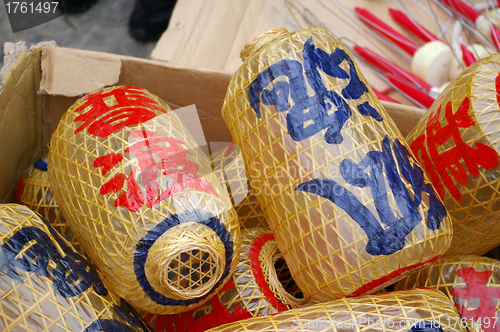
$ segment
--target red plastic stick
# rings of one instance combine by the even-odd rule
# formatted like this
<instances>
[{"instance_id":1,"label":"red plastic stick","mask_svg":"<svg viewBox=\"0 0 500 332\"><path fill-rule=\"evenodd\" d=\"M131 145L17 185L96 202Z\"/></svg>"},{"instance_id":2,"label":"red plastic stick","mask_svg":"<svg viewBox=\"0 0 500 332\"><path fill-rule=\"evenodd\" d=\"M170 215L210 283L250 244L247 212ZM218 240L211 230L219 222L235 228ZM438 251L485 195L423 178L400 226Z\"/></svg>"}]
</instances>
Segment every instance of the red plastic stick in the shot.
<instances>
[{"instance_id":1,"label":"red plastic stick","mask_svg":"<svg viewBox=\"0 0 500 332\"><path fill-rule=\"evenodd\" d=\"M365 47L360 47L356 45L353 48L358 54L373 65L385 72L390 73L401 78L402 79L418 86L424 89L428 90L432 89L432 86L414 75L395 64L379 55L373 51Z\"/></svg>"},{"instance_id":2,"label":"red plastic stick","mask_svg":"<svg viewBox=\"0 0 500 332\"><path fill-rule=\"evenodd\" d=\"M476 10L460 0L442 0L446 5L454 9L461 14L475 23L478 17L482 15L481 13Z\"/></svg>"},{"instance_id":3,"label":"red plastic stick","mask_svg":"<svg viewBox=\"0 0 500 332\"><path fill-rule=\"evenodd\" d=\"M464 44L461 44L462 56L463 59L466 66L468 67L473 63L477 61L475 57L472 52L470 52Z\"/></svg>"},{"instance_id":4,"label":"red plastic stick","mask_svg":"<svg viewBox=\"0 0 500 332\"><path fill-rule=\"evenodd\" d=\"M422 26L418 23L412 20L403 12L399 10L389 7L389 11L394 20L410 31L423 41L428 42L436 40L440 40L439 38L427 30ZM466 47L463 43L461 43L462 55L465 64L468 66L476 61L477 61L474 56Z\"/></svg>"},{"instance_id":5,"label":"red plastic stick","mask_svg":"<svg viewBox=\"0 0 500 332\"><path fill-rule=\"evenodd\" d=\"M428 42L435 40L439 40L439 38L430 32L418 23L410 18L403 12L395 8L389 7L389 11L393 19L423 41Z\"/></svg>"},{"instance_id":6,"label":"red plastic stick","mask_svg":"<svg viewBox=\"0 0 500 332\"><path fill-rule=\"evenodd\" d=\"M399 79L395 76L391 74L385 74L386 79L390 82L401 91L406 94L426 108L429 108L435 100L424 92L408 85Z\"/></svg>"},{"instance_id":7,"label":"red plastic stick","mask_svg":"<svg viewBox=\"0 0 500 332\"><path fill-rule=\"evenodd\" d=\"M491 27L491 38L497 50L500 50L500 31L496 26L492 24Z\"/></svg>"},{"instance_id":8,"label":"red plastic stick","mask_svg":"<svg viewBox=\"0 0 500 332\"><path fill-rule=\"evenodd\" d=\"M379 91L373 88L372 89L373 91L379 100L381 100L396 103L401 103L397 101L388 96L382 92Z\"/></svg>"},{"instance_id":9,"label":"red plastic stick","mask_svg":"<svg viewBox=\"0 0 500 332\"><path fill-rule=\"evenodd\" d=\"M360 19L366 24L379 32L400 47L409 54L413 56L413 55L419 47L414 43L405 37L383 22L370 12L363 8L355 7L355 11Z\"/></svg>"}]
</instances>

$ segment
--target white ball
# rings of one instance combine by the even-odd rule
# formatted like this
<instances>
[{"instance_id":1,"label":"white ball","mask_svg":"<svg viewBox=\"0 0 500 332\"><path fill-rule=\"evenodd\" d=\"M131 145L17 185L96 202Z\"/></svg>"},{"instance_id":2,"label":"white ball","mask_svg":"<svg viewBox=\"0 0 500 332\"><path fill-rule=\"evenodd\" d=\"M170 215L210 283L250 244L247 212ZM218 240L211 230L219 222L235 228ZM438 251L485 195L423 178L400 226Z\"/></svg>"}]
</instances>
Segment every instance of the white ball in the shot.
<instances>
[{"instance_id":1,"label":"white ball","mask_svg":"<svg viewBox=\"0 0 500 332\"><path fill-rule=\"evenodd\" d=\"M416 51L413 57L411 65L411 72L415 75L429 84L435 86L440 86L448 81L448 75L453 53L452 49L446 44L440 41L430 41Z\"/></svg>"}]
</instances>

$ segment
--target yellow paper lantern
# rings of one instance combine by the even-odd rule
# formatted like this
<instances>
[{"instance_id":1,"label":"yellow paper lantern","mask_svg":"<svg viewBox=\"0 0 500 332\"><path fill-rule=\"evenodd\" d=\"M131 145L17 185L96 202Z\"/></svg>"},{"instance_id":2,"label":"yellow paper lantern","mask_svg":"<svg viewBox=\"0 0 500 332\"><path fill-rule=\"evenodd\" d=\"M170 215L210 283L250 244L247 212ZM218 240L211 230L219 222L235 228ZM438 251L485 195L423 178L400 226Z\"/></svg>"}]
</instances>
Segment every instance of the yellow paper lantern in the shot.
<instances>
[{"instance_id":1,"label":"yellow paper lantern","mask_svg":"<svg viewBox=\"0 0 500 332\"><path fill-rule=\"evenodd\" d=\"M52 224L56 230L64 236L72 245L76 250L80 251L78 241L71 230L60 210L58 203L55 201L48 177L47 166L47 160L45 156L37 161L21 175L21 179L19 183L17 203L25 205L33 211L38 213Z\"/></svg>"},{"instance_id":2,"label":"yellow paper lantern","mask_svg":"<svg viewBox=\"0 0 500 332\"><path fill-rule=\"evenodd\" d=\"M429 176L448 211L453 223L453 240L447 254L483 254L500 244L500 194L499 141L498 124L500 117L498 94L500 87L500 55L496 54L476 62L459 75L441 94L415 128L408 136L407 140L420 163Z\"/></svg>"},{"instance_id":3,"label":"yellow paper lantern","mask_svg":"<svg viewBox=\"0 0 500 332\"><path fill-rule=\"evenodd\" d=\"M225 284L224 288L205 305L190 312L174 315L156 315L146 314L144 318L157 332L178 331L202 332L214 327L228 323L253 317L272 314L307 305L307 301L296 286L278 248L272 232L268 229L261 228L243 229L240 260L230 280Z\"/></svg>"},{"instance_id":4,"label":"yellow paper lantern","mask_svg":"<svg viewBox=\"0 0 500 332\"><path fill-rule=\"evenodd\" d=\"M176 313L190 310L201 305L217 292L229 278L238 261L240 244L239 223L224 186L219 184L207 158L178 118L163 101L143 89L127 86L101 89L78 100L66 113L52 136L48 161L49 177L55 196L83 249L97 266L109 288L139 310L159 314Z\"/></svg>"},{"instance_id":5,"label":"yellow paper lantern","mask_svg":"<svg viewBox=\"0 0 500 332\"><path fill-rule=\"evenodd\" d=\"M490 332L497 331L500 326L498 320L500 316L500 262L490 258L472 255L460 255L456 256L447 256L439 260L431 266L420 270L395 284L395 290L404 290L419 287L426 287L438 289L448 296L452 301L460 314L467 322L471 330Z\"/></svg>"},{"instance_id":6,"label":"yellow paper lantern","mask_svg":"<svg viewBox=\"0 0 500 332\"><path fill-rule=\"evenodd\" d=\"M69 332L84 331L151 331L148 327L131 307L118 297L107 291L98 275L96 267L91 264L89 260L76 251L50 224L25 206L14 204L0 204L0 330L6 332L13 331L65 331Z\"/></svg>"},{"instance_id":7,"label":"yellow paper lantern","mask_svg":"<svg viewBox=\"0 0 500 332\"><path fill-rule=\"evenodd\" d=\"M349 295L353 296L375 291L398 280L411 270L433 261L448 248L451 236L451 223L442 204L411 153L399 131L365 81L344 45L328 31L319 28L290 33L281 29L270 31L246 45L242 53L243 64L233 76L223 106L222 115L236 144L240 145L249 179L294 279L307 298L317 301L327 301Z\"/></svg>"},{"instance_id":8,"label":"yellow paper lantern","mask_svg":"<svg viewBox=\"0 0 500 332\"><path fill-rule=\"evenodd\" d=\"M438 291L421 289L401 292L395 292L350 298L345 298L298 309L290 310L280 314L257 317L228 324L208 331L220 332L239 331L298 331L302 332L317 331L353 331L390 332L399 331L403 332L432 331L450 332L455 331L468 331L460 325L460 318L450 300L442 293Z\"/></svg>"},{"instance_id":9,"label":"yellow paper lantern","mask_svg":"<svg viewBox=\"0 0 500 332\"><path fill-rule=\"evenodd\" d=\"M241 228L267 228L268 224L265 218L262 210L259 205L253 188L247 178L244 164L241 152L238 146L232 143L226 145L212 154L212 163L215 170L222 170L215 173L220 175L219 182L226 183L230 197L233 202L235 211L237 212L240 222Z\"/></svg>"}]
</instances>

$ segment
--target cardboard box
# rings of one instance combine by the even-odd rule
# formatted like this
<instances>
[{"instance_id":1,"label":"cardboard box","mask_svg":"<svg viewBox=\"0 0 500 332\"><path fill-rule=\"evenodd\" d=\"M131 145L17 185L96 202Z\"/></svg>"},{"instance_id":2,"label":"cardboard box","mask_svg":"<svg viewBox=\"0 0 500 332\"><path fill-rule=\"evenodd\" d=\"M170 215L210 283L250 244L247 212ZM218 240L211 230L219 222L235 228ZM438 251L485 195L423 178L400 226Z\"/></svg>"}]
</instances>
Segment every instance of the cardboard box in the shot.
<instances>
[{"instance_id":1,"label":"cardboard box","mask_svg":"<svg viewBox=\"0 0 500 332\"><path fill-rule=\"evenodd\" d=\"M152 59L183 65L233 73L241 63L239 56L240 51L247 42L263 32L273 28L285 27L290 31L314 27L329 29L351 47L354 43L377 50L408 70L410 55L404 54L390 43L385 44L353 14L354 6L366 8L403 35L420 45L421 41L396 23L389 14L388 7L395 7L406 11L430 31L440 36L440 27L437 20L444 22L450 19L448 14L430 1L421 1L417 4L412 0L405 1L387 0L320 0L316 1L298 0L285 1L281 0L213 0L209 1L197 0L179 0L173 12L169 26L158 42L151 55ZM429 13L434 13L438 19L431 17Z\"/></svg>"},{"instance_id":2,"label":"cardboard box","mask_svg":"<svg viewBox=\"0 0 500 332\"><path fill-rule=\"evenodd\" d=\"M82 95L107 85L118 84L126 84L142 87L159 96L174 109L194 104L197 108L207 142L231 142L231 136L221 116L221 110L227 87L232 75L227 73L177 66L166 63L104 53L64 48L53 45L37 46L29 52L23 44L15 45L8 42L6 52L11 57L5 61L8 67L2 80L3 88L0 95L0 202L14 202L18 180L22 171L48 151L50 136L64 112ZM383 103L405 136L410 131L426 110L389 103Z\"/></svg>"}]
</instances>

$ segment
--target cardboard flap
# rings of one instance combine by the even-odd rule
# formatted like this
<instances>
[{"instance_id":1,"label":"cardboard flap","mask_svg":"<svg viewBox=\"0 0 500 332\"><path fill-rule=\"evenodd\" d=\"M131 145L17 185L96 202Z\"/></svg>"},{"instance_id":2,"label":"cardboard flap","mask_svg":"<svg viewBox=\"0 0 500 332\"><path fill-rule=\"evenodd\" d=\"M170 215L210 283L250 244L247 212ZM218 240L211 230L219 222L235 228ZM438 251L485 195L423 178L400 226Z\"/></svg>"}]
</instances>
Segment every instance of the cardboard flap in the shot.
<instances>
[{"instance_id":1,"label":"cardboard flap","mask_svg":"<svg viewBox=\"0 0 500 332\"><path fill-rule=\"evenodd\" d=\"M396 124L402 135L405 137L411 132L418 123L427 110L421 108L400 104L384 101L380 101L392 119Z\"/></svg>"},{"instance_id":2,"label":"cardboard flap","mask_svg":"<svg viewBox=\"0 0 500 332\"><path fill-rule=\"evenodd\" d=\"M61 95L70 97L83 95L101 88L108 85L112 85L118 82L121 70L121 57L117 55L99 52L87 51L51 46L43 50L42 59L42 68L43 76L40 88L40 92L55 95Z\"/></svg>"},{"instance_id":3,"label":"cardboard flap","mask_svg":"<svg viewBox=\"0 0 500 332\"><path fill-rule=\"evenodd\" d=\"M43 45L38 45L32 48L29 52L24 44L16 44L6 43L6 53L9 57L6 62L6 68L2 71L3 75L2 80L3 88L0 94L0 154L1 158L0 169L0 202L14 202L17 185L22 171L26 169L29 165L42 156L42 123L41 119L42 109L42 96L37 94L41 78L40 59Z\"/></svg>"}]
</instances>

